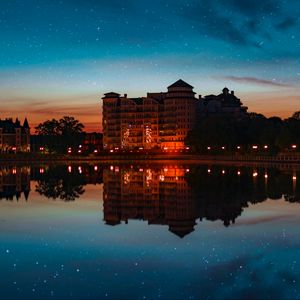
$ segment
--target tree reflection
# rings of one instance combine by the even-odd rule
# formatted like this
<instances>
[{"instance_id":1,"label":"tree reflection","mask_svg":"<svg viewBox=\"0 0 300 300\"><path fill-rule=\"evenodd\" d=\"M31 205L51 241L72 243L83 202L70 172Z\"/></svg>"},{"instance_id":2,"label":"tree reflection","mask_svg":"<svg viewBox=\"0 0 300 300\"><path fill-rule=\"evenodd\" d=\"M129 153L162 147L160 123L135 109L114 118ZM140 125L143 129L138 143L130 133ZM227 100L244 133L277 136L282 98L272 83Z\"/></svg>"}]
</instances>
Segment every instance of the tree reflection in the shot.
<instances>
[{"instance_id":1,"label":"tree reflection","mask_svg":"<svg viewBox=\"0 0 300 300\"><path fill-rule=\"evenodd\" d=\"M41 195L55 200L60 199L66 201L73 201L81 196L85 191L83 187L86 183L85 175L80 174L76 173L72 174L69 174L66 166L58 166L45 171L46 172L41 175L37 181L36 191Z\"/></svg>"}]
</instances>

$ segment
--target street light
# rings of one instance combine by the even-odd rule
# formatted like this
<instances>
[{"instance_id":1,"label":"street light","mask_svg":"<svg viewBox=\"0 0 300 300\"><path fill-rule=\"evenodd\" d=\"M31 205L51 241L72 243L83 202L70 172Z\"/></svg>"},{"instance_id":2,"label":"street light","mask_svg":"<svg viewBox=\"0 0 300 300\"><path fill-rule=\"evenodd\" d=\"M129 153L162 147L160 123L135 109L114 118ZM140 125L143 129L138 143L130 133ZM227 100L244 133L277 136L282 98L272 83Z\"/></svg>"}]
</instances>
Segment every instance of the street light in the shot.
<instances>
[{"instance_id":1,"label":"street light","mask_svg":"<svg viewBox=\"0 0 300 300\"><path fill-rule=\"evenodd\" d=\"M268 145L264 145L264 149L268 149Z\"/></svg>"},{"instance_id":2,"label":"street light","mask_svg":"<svg viewBox=\"0 0 300 300\"><path fill-rule=\"evenodd\" d=\"M253 145L252 148L253 149L255 150L259 148L258 147L257 145Z\"/></svg>"},{"instance_id":3,"label":"street light","mask_svg":"<svg viewBox=\"0 0 300 300\"><path fill-rule=\"evenodd\" d=\"M297 147L297 145L293 144L292 147L292 149L296 149Z\"/></svg>"}]
</instances>

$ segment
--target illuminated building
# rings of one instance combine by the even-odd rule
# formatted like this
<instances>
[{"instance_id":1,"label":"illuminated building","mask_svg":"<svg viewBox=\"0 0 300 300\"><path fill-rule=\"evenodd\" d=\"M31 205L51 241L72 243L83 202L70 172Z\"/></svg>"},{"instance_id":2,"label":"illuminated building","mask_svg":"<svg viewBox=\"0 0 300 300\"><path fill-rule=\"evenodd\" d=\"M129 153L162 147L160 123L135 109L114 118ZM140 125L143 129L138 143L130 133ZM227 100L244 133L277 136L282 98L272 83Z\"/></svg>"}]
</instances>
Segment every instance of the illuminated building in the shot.
<instances>
[{"instance_id":1,"label":"illuminated building","mask_svg":"<svg viewBox=\"0 0 300 300\"><path fill-rule=\"evenodd\" d=\"M148 93L146 97L134 98L127 97L127 94L122 95L112 92L106 93L103 98L103 143L104 149L111 150L118 149L152 149L159 148L167 150L184 149L184 141L187 134L194 126L199 118L215 113L231 114L236 117L238 117L246 112L247 108L242 106L241 100L234 96L233 92L229 93L227 88L223 88L223 93L217 96L212 95L196 98L192 86L180 79L168 87L168 92Z\"/></svg>"},{"instance_id":2,"label":"illuminated building","mask_svg":"<svg viewBox=\"0 0 300 300\"><path fill-rule=\"evenodd\" d=\"M168 87L168 92L154 93L147 93L147 97L135 98L128 98L126 94L123 96L113 92L105 94L103 98L103 143L105 149L112 149L116 148L123 149L136 149L140 148L145 149L163 148L172 149L180 149L184 148L184 139L188 131L192 128L195 123L196 117L196 106L198 102L193 91L193 87L181 80L179 80Z\"/></svg>"},{"instance_id":3,"label":"illuminated building","mask_svg":"<svg viewBox=\"0 0 300 300\"><path fill-rule=\"evenodd\" d=\"M17 118L15 122L10 118L3 120L0 119L0 150L2 153L17 152L30 152L30 130L28 122L26 118L22 126Z\"/></svg>"}]
</instances>

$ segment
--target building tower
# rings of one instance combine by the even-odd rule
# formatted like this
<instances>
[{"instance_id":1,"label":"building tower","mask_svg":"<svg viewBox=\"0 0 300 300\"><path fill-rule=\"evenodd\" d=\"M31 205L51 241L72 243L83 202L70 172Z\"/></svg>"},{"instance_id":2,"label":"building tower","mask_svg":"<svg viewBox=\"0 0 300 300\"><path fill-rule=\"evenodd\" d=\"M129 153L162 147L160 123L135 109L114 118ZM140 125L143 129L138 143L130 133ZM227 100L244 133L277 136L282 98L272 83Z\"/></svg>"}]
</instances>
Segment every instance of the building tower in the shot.
<instances>
[{"instance_id":1,"label":"building tower","mask_svg":"<svg viewBox=\"0 0 300 300\"><path fill-rule=\"evenodd\" d=\"M161 139L161 144L163 148L172 149L184 149L184 140L188 132L192 129L195 124L196 120L197 100L195 97L195 93L192 86L180 79L168 87L168 91L164 100L164 107L163 130L163 136Z\"/></svg>"}]
</instances>

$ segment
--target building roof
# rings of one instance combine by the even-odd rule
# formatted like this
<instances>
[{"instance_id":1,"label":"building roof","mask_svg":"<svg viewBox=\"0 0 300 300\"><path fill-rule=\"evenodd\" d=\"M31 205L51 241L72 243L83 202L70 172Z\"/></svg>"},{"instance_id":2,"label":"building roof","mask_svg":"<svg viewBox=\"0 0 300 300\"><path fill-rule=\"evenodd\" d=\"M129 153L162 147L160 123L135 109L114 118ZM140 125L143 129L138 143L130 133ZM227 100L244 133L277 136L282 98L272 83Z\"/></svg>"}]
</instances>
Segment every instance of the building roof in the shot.
<instances>
[{"instance_id":1,"label":"building roof","mask_svg":"<svg viewBox=\"0 0 300 300\"><path fill-rule=\"evenodd\" d=\"M179 80L172 84L173 85L168 86L168 88L178 87L182 87L189 88L193 89L194 87L190 85L181 79L179 79Z\"/></svg>"},{"instance_id":2,"label":"building roof","mask_svg":"<svg viewBox=\"0 0 300 300\"><path fill-rule=\"evenodd\" d=\"M29 126L27 118L26 117L23 124L23 128L29 128ZM17 124L17 121L16 122Z\"/></svg>"},{"instance_id":3,"label":"building roof","mask_svg":"<svg viewBox=\"0 0 300 300\"><path fill-rule=\"evenodd\" d=\"M0 118L0 128L1 128L3 133L10 134L15 134L16 132L16 128L20 128L22 129L22 133L25 128L29 128L29 125L27 120L25 117L24 125L22 126L21 127L20 122L17 117L15 123L12 118L6 118L5 120L1 120Z\"/></svg>"},{"instance_id":4,"label":"building roof","mask_svg":"<svg viewBox=\"0 0 300 300\"><path fill-rule=\"evenodd\" d=\"M106 98L111 98L109 97L114 98L120 97L120 94L113 92L107 92L109 93L104 93L104 94Z\"/></svg>"},{"instance_id":5,"label":"building roof","mask_svg":"<svg viewBox=\"0 0 300 300\"><path fill-rule=\"evenodd\" d=\"M133 101L138 105L144 104L143 103L143 98L127 98Z\"/></svg>"}]
</instances>

